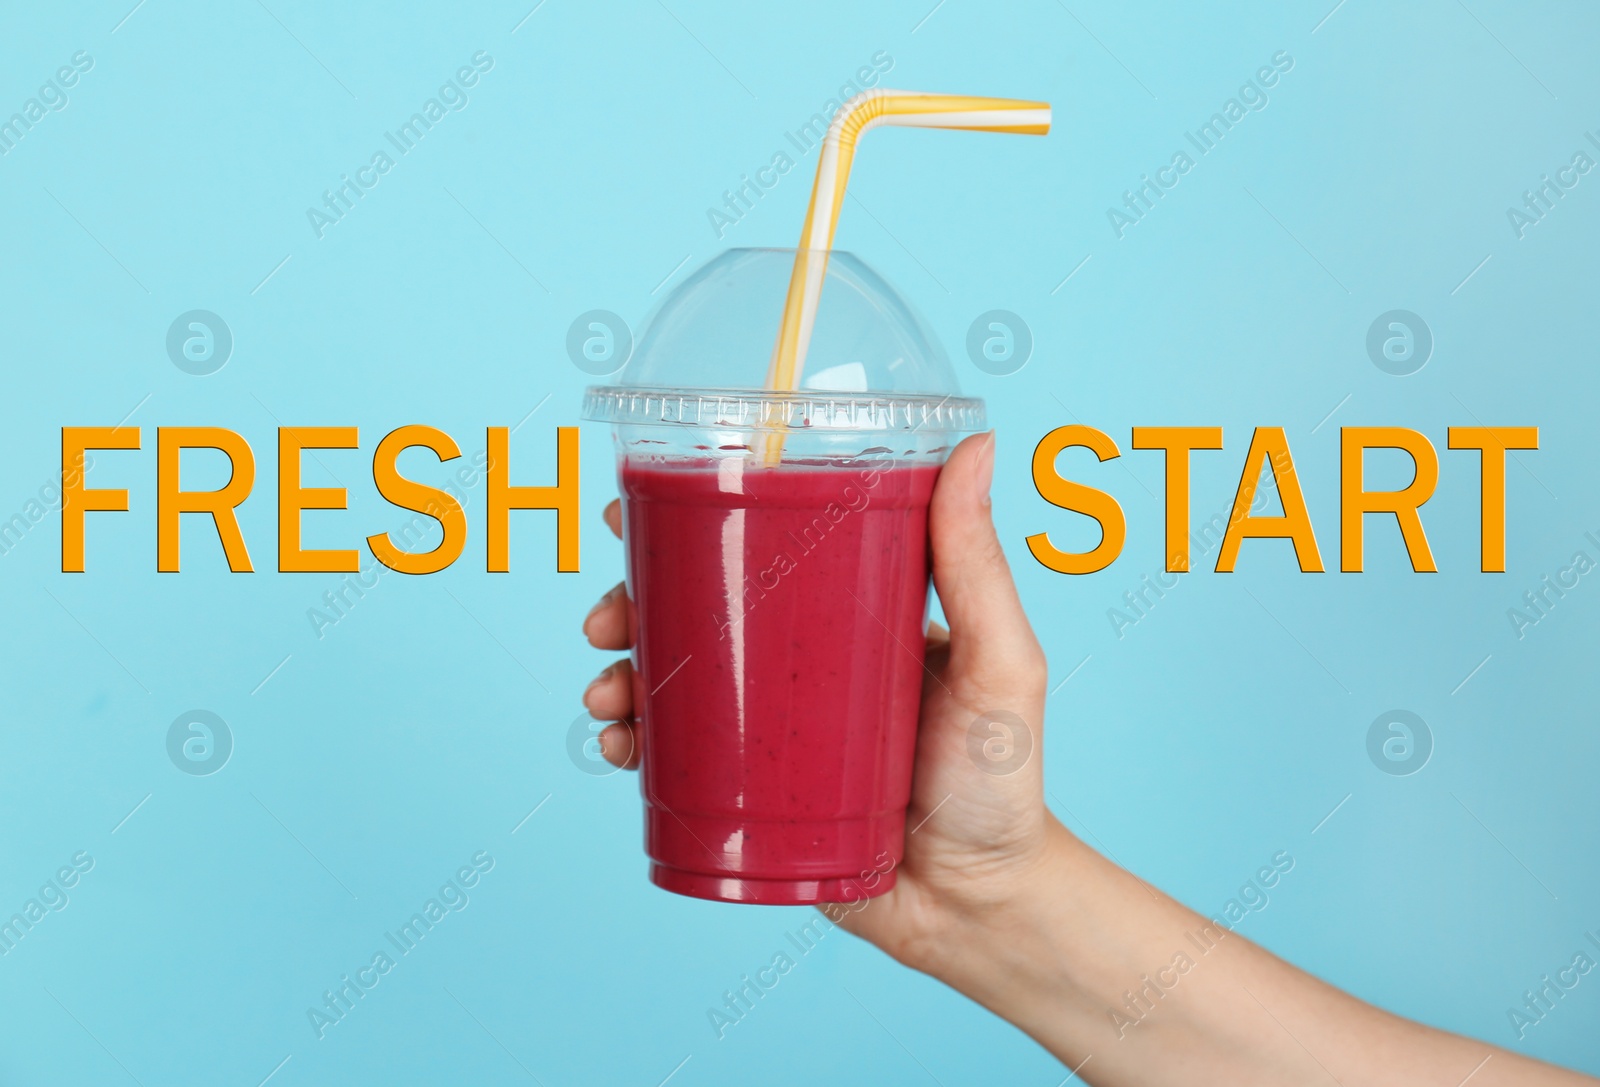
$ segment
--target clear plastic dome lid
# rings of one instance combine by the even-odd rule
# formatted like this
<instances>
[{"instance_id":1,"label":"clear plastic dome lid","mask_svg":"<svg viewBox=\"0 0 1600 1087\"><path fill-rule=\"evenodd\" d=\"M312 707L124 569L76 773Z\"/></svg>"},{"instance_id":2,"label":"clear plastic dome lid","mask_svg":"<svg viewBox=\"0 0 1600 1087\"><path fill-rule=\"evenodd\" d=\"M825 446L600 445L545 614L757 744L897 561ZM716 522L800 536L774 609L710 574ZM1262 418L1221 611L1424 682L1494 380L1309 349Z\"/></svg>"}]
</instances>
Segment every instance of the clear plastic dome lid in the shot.
<instances>
[{"instance_id":1,"label":"clear plastic dome lid","mask_svg":"<svg viewBox=\"0 0 1600 1087\"><path fill-rule=\"evenodd\" d=\"M947 355L912 306L879 275L850 252L830 252L798 390L767 389L768 372L795 263L795 249L731 249L718 255L679 284L646 320L633 353L611 385L590 387L585 395L584 418L622 425L685 425L698 427L870 431L920 430L948 434L980 430L984 424L983 401L960 397L957 377Z\"/></svg>"}]
</instances>

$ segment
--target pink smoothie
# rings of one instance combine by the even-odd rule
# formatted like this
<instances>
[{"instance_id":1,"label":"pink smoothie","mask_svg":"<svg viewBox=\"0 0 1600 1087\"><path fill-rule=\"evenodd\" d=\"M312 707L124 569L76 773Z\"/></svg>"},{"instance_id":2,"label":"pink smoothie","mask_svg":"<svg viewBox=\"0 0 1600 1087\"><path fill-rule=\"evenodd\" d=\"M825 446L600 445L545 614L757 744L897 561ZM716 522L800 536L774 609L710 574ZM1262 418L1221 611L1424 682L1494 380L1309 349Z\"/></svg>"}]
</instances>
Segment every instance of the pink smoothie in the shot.
<instances>
[{"instance_id":1,"label":"pink smoothie","mask_svg":"<svg viewBox=\"0 0 1600 1087\"><path fill-rule=\"evenodd\" d=\"M635 705L639 720L647 847L655 884L679 893L722 900L782 904L860 900L892 888L902 851L921 688L928 587L927 507L939 466L856 462L763 467L746 459L663 461L626 459L621 467L629 589L636 606Z\"/></svg>"}]
</instances>

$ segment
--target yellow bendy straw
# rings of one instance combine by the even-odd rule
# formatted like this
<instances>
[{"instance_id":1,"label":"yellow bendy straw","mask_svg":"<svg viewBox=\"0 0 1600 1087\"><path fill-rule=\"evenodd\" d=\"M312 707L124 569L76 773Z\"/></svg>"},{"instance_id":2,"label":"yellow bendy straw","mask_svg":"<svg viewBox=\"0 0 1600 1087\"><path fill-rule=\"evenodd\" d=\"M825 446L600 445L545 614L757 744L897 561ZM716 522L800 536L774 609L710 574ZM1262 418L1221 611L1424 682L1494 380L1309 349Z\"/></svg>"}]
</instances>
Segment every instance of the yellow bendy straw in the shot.
<instances>
[{"instance_id":1,"label":"yellow bendy straw","mask_svg":"<svg viewBox=\"0 0 1600 1087\"><path fill-rule=\"evenodd\" d=\"M817 171L767 379L768 389L779 391L798 390L831 249L857 143L862 133L881 125L889 125L1042 135L1049 133L1052 112L1048 103L998 98L923 93L874 88L853 97L835 115L822 144ZM765 444L765 463L776 464L781 456L782 434L773 434Z\"/></svg>"}]
</instances>

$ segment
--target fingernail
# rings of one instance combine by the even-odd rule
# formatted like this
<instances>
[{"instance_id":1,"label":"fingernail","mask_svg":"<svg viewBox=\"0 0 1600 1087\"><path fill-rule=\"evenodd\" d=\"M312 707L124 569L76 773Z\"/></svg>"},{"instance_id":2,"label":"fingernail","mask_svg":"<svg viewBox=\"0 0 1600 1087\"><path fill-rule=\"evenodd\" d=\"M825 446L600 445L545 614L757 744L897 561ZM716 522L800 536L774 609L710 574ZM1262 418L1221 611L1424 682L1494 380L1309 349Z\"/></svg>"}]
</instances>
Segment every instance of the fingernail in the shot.
<instances>
[{"instance_id":1,"label":"fingernail","mask_svg":"<svg viewBox=\"0 0 1600 1087\"><path fill-rule=\"evenodd\" d=\"M615 665L611 665L606 668L586 687L581 700L586 704L591 693L611 676L615 669Z\"/></svg>"},{"instance_id":2,"label":"fingernail","mask_svg":"<svg viewBox=\"0 0 1600 1087\"><path fill-rule=\"evenodd\" d=\"M982 504L988 506L991 502L990 493L994 469L995 431L991 430L985 437L981 446L978 461L978 475Z\"/></svg>"},{"instance_id":3,"label":"fingernail","mask_svg":"<svg viewBox=\"0 0 1600 1087\"><path fill-rule=\"evenodd\" d=\"M591 620L609 603L612 594L612 590L608 590L592 608L585 618L583 624L586 627Z\"/></svg>"}]
</instances>

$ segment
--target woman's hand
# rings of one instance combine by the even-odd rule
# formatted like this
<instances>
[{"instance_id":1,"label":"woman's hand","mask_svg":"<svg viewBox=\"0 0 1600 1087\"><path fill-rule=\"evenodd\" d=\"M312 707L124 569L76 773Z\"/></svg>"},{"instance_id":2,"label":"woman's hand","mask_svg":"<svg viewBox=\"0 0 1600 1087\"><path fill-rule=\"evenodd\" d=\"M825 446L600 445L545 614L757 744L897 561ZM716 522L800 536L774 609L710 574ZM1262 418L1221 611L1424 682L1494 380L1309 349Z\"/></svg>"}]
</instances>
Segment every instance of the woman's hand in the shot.
<instances>
[{"instance_id":1,"label":"woman's hand","mask_svg":"<svg viewBox=\"0 0 1600 1087\"><path fill-rule=\"evenodd\" d=\"M822 907L827 916L909 965L934 975L1032 1035L1086 1082L1103 1085L1170 1083L1265 1085L1345 1083L1383 1087L1595 1084L1594 1080L1391 1016L1331 987L1162 894L1084 846L1052 817L1043 802L1042 729L1047 663L1023 611L992 522L989 498L994 442L991 434L968 438L953 452L935 486L929 518L934 585L951 628L930 630L905 851L894 888L880 897ZM584 704L595 717L617 719L599 735L605 757L618 766L637 767L630 666L626 658L609 667L585 692ZM583 631L596 648L619 650L632 646L632 607L619 583L586 618ZM614 501L604 513L620 536L620 506Z\"/></svg>"}]
</instances>

